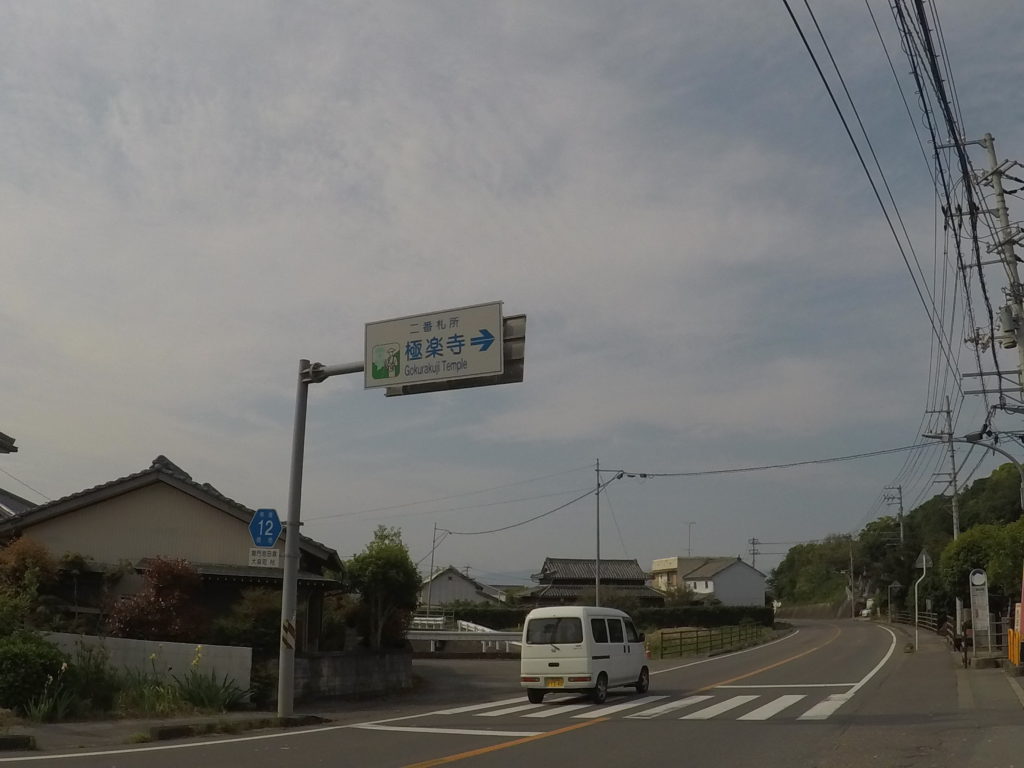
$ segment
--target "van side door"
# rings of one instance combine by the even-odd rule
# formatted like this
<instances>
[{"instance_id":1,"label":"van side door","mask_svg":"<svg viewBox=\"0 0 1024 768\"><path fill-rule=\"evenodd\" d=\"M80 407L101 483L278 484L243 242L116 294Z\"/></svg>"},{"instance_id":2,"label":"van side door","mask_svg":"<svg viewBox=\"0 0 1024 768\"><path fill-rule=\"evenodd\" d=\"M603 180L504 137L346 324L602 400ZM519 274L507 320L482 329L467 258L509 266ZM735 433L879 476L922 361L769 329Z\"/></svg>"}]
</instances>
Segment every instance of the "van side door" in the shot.
<instances>
[{"instance_id":1,"label":"van side door","mask_svg":"<svg viewBox=\"0 0 1024 768\"><path fill-rule=\"evenodd\" d=\"M640 671L646 662L646 656L645 647L639 633L630 619L624 619L627 647L627 662L626 666L628 674L628 681L635 681L639 678Z\"/></svg>"},{"instance_id":2,"label":"van side door","mask_svg":"<svg viewBox=\"0 0 1024 768\"><path fill-rule=\"evenodd\" d=\"M611 659L610 671L608 673L610 685L619 685L630 680L629 647L626 641L622 620L616 617L606 619L607 623L609 639L609 647Z\"/></svg>"},{"instance_id":3,"label":"van side door","mask_svg":"<svg viewBox=\"0 0 1024 768\"><path fill-rule=\"evenodd\" d=\"M591 653L589 665L594 683L599 675L603 671L611 682L614 676L613 653L613 646L609 643L608 627L605 618L591 618L590 622L593 641L591 645Z\"/></svg>"}]
</instances>

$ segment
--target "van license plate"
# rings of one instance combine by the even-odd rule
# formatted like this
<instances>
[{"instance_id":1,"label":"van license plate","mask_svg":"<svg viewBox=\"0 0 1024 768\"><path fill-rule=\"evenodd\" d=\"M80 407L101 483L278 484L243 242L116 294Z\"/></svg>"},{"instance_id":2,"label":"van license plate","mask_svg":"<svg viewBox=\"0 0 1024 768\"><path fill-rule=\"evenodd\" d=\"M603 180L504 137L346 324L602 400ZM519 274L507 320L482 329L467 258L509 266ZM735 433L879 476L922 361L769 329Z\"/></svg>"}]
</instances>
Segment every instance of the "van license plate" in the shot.
<instances>
[{"instance_id":1,"label":"van license plate","mask_svg":"<svg viewBox=\"0 0 1024 768\"><path fill-rule=\"evenodd\" d=\"M559 677L550 677L546 679L546 687L551 688L559 688L564 687L564 682L563 678Z\"/></svg>"}]
</instances>

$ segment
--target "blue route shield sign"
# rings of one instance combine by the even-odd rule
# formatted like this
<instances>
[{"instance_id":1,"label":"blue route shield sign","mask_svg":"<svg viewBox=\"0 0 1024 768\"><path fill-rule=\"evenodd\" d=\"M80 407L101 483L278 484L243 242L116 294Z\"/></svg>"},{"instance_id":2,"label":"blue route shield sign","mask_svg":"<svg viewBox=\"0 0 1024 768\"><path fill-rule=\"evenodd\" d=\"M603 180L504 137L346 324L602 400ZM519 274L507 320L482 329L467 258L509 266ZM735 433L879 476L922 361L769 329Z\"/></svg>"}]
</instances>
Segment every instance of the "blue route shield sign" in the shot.
<instances>
[{"instance_id":1,"label":"blue route shield sign","mask_svg":"<svg viewBox=\"0 0 1024 768\"><path fill-rule=\"evenodd\" d=\"M282 530L282 524L275 509L257 509L248 527L255 547L266 548L274 547Z\"/></svg>"}]
</instances>

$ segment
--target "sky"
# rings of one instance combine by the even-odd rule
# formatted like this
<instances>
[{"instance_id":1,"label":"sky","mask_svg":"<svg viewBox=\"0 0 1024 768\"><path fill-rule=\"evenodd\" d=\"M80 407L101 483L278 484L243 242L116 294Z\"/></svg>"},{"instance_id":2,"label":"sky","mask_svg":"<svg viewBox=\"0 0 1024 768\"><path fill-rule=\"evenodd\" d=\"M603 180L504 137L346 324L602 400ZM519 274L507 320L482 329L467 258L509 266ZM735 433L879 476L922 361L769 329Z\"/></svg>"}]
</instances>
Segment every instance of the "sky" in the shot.
<instances>
[{"instance_id":1,"label":"sky","mask_svg":"<svg viewBox=\"0 0 1024 768\"><path fill-rule=\"evenodd\" d=\"M612 479L596 506L593 494L544 516L596 486L596 468L667 474L804 462L913 445L937 404L931 327L913 281L829 97L782 2L389 2L43 2L11 0L0 5L0 350L0 430L16 438L19 452L0 457L0 487L40 503L144 469L160 454L242 504L286 511L298 360L337 364L362 361L365 323L494 301L527 318L525 380L517 384L388 398L353 374L310 385L302 505L303 532L348 557L366 547L377 525L396 526L420 566L452 564L492 583L520 583L549 557L594 557L600 518L601 557L639 560L684 554L750 556L750 538L762 541L755 565L768 572L791 544L852 531L892 509L880 501L885 486L900 481L908 509L940 491L942 448L740 474ZM937 240L935 194L914 128L922 123L888 5L821 2L811 5L849 87L914 247L928 272ZM993 133L1000 157L1024 159L1024 107L1015 89L1024 77L1024 8L1012 0L936 1L967 138ZM986 414L978 396L953 401L956 433L977 429ZM867 8L874 13L915 120L909 115ZM808 36L814 29L803 4L793 9ZM1019 429L1019 417L1002 416L1002 429ZM478 533L541 517L499 533Z\"/></svg>"}]
</instances>

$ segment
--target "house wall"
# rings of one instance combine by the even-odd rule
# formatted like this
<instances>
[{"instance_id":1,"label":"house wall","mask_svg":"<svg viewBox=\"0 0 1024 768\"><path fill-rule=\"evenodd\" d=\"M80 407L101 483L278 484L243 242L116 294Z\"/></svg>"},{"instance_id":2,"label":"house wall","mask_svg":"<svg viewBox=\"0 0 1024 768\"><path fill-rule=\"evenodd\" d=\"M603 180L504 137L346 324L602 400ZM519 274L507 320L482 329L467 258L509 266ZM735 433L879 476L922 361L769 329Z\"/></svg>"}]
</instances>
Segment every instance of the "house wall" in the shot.
<instances>
[{"instance_id":1,"label":"house wall","mask_svg":"<svg viewBox=\"0 0 1024 768\"><path fill-rule=\"evenodd\" d=\"M716 580L710 579L692 579L685 582L688 588L695 593L700 594L707 594L715 592L717 597Z\"/></svg>"},{"instance_id":2,"label":"house wall","mask_svg":"<svg viewBox=\"0 0 1024 768\"><path fill-rule=\"evenodd\" d=\"M195 562L246 566L252 543L246 523L179 490L163 483L156 483L39 523L24 529L25 536L41 543L56 557L68 552L78 553L99 563L115 563L124 558L134 562L147 557L182 558ZM283 541L276 547L283 550Z\"/></svg>"},{"instance_id":3,"label":"house wall","mask_svg":"<svg viewBox=\"0 0 1024 768\"><path fill-rule=\"evenodd\" d=\"M420 603L424 605L428 604L428 589L429 591L429 604L434 605L442 605L457 601L465 601L475 603L490 603L495 602L479 592L476 586L451 572L439 574L430 584L425 584L420 590Z\"/></svg>"},{"instance_id":4,"label":"house wall","mask_svg":"<svg viewBox=\"0 0 1024 768\"><path fill-rule=\"evenodd\" d=\"M764 605L766 584L764 576L745 564L738 562L715 574L714 587L715 597L726 605Z\"/></svg>"}]
</instances>

